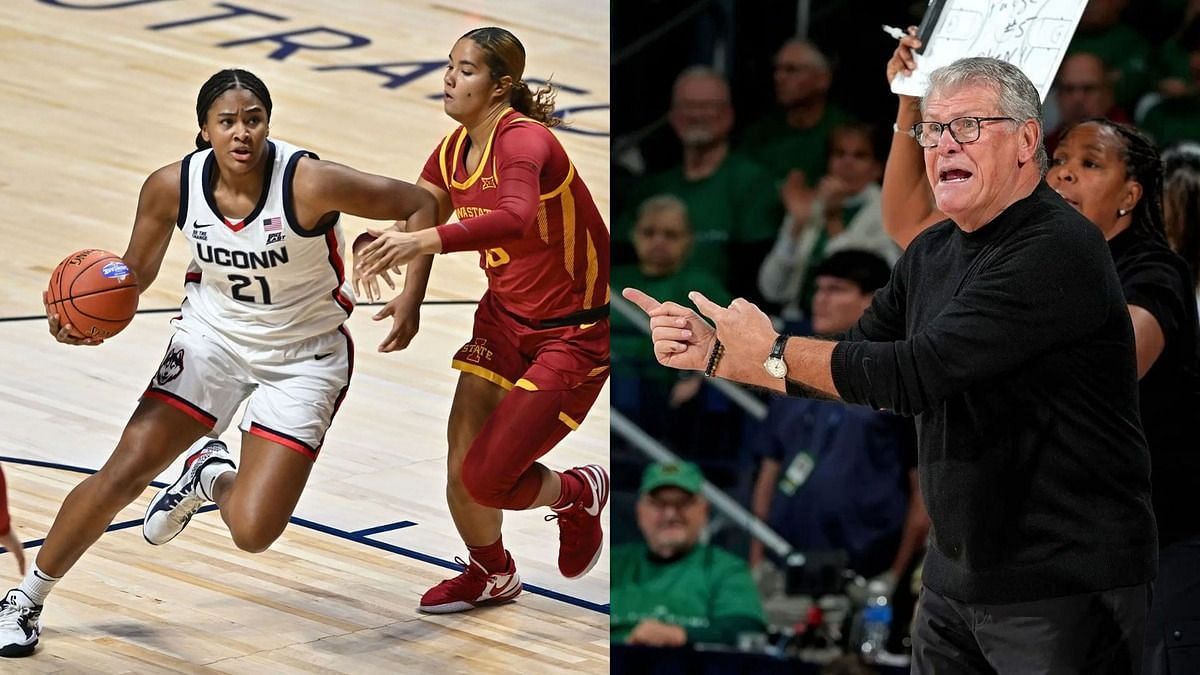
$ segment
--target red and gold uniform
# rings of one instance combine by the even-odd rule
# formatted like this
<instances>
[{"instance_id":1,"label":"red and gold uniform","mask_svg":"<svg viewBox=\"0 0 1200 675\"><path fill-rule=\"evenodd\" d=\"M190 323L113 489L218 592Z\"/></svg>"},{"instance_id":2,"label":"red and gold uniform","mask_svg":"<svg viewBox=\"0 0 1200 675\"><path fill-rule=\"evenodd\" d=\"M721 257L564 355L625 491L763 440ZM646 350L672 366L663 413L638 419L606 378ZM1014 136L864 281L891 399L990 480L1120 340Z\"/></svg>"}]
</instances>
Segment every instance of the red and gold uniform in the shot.
<instances>
[{"instance_id":1,"label":"red and gold uniform","mask_svg":"<svg viewBox=\"0 0 1200 675\"><path fill-rule=\"evenodd\" d=\"M437 227L444 252L480 250L480 264L488 276L488 289L476 312L472 339L457 352L452 367L482 377L518 395L506 396L482 430L464 465L464 481L472 484L472 473L494 487L493 504L500 508L524 508L536 497L537 479L518 480L527 469L571 429L577 428L597 397L607 377L609 361L609 233L590 194L558 140L544 125L511 109L498 120L475 171L467 172L466 158L470 142L466 129L461 126L445 137L424 166L422 178L448 192L458 221Z\"/></svg>"}]
</instances>

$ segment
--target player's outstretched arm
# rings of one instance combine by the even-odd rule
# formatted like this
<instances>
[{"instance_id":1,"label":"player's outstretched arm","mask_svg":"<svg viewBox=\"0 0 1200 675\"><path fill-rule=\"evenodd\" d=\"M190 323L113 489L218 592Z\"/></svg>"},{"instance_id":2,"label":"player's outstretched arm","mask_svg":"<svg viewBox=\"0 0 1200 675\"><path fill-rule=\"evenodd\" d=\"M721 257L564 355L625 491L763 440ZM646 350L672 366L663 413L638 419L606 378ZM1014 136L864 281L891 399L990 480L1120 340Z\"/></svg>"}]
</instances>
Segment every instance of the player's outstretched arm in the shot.
<instances>
[{"instance_id":1,"label":"player's outstretched arm","mask_svg":"<svg viewBox=\"0 0 1200 675\"><path fill-rule=\"evenodd\" d=\"M300 226L314 226L329 213L337 211L369 219L390 221L405 220L428 227L433 226L437 213L437 206L433 198L425 191L410 183L395 179L363 172L338 163L305 157L297 163L293 185L296 202L295 207Z\"/></svg>"},{"instance_id":2,"label":"player's outstretched arm","mask_svg":"<svg viewBox=\"0 0 1200 675\"><path fill-rule=\"evenodd\" d=\"M433 254L414 256L408 264L403 290L380 310L372 319L379 321L390 317L393 321L392 327L379 346L379 352L389 352L405 349L419 330L419 310L425 296L433 261ZM437 215L434 223L405 222L401 228L399 222L391 230L374 234L386 241L372 249L377 257L386 253L378 250L392 238L400 238L414 236L437 237L433 227L447 221L452 211L452 204L449 194L438 186L422 178L417 181L418 187L428 192L437 204ZM361 251L356 251L354 277L368 280L368 286L373 279L364 275L363 269L370 267L370 262L359 256ZM425 224L421 234L415 230ZM386 268L379 274L386 274ZM366 250L370 244L361 250Z\"/></svg>"}]
</instances>

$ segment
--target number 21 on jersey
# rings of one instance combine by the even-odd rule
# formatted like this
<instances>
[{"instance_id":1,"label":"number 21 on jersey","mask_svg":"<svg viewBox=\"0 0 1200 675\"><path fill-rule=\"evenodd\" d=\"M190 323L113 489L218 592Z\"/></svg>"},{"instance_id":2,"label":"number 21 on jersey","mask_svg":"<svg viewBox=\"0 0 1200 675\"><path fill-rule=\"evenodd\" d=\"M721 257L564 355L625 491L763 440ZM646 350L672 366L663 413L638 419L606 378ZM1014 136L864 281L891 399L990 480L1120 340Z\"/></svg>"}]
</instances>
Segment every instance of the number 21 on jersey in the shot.
<instances>
[{"instance_id":1,"label":"number 21 on jersey","mask_svg":"<svg viewBox=\"0 0 1200 675\"><path fill-rule=\"evenodd\" d=\"M252 279L246 276L236 274L232 274L227 276L234 284L231 290L232 297L236 300L267 305L271 305L271 298L270 289L266 278L262 276L254 276L253 279L257 281L258 289L258 294L247 294L242 291L253 284Z\"/></svg>"}]
</instances>

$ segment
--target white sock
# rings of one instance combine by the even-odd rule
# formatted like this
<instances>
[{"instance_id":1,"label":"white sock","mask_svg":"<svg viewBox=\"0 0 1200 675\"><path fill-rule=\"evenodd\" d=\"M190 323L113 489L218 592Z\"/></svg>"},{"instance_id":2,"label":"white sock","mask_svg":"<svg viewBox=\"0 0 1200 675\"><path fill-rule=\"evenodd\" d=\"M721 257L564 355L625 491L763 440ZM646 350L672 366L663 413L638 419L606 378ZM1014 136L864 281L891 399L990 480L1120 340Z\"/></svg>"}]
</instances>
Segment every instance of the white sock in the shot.
<instances>
[{"instance_id":1,"label":"white sock","mask_svg":"<svg viewBox=\"0 0 1200 675\"><path fill-rule=\"evenodd\" d=\"M39 569L35 561L18 587L21 591L31 599L35 605L43 605L45 599L56 584L61 578L52 577Z\"/></svg>"},{"instance_id":2,"label":"white sock","mask_svg":"<svg viewBox=\"0 0 1200 675\"><path fill-rule=\"evenodd\" d=\"M199 486L203 495L207 497L210 501L214 501L214 490L217 479L226 472L237 471L234 467L225 462L211 462L201 470L199 478Z\"/></svg>"}]
</instances>

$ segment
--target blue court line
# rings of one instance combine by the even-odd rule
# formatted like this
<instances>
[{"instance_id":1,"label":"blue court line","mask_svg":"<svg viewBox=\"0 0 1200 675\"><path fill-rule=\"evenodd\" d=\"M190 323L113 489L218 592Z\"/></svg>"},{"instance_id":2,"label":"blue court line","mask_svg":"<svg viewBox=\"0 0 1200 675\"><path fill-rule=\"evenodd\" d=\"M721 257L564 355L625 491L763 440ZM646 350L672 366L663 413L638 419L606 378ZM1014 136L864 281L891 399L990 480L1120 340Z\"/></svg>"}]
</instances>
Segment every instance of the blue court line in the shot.
<instances>
[{"instance_id":1,"label":"blue court line","mask_svg":"<svg viewBox=\"0 0 1200 675\"><path fill-rule=\"evenodd\" d=\"M452 305L477 305L479 300L424 300L421 306ZM0 317L0 323L7 322L16 322L42 320L47 319L45 314L20 316ZM151 314L180 312L179 306L169 308L153 308L136 310L136 314ZM362 302L356 303L357 307L385 306L386 302Z\"/></svg>"},{"instance_id":2,"label":"blue court line","mask_svg":"<svg viewBox=\"0 0 1200 675\"><path fill-rule=\"evenodd\" d=\"M119 523L110 524L105 530L106 533L125 529L141 525L144 521L144 518L140 518ZM44 543L45 538L22 542L22 548L26 549L33 548L40 546ZM197 513L203 513L215 510L218 508L216 504L212 504L201 507ZM8 552L6 548L0 546L0 553ZM162 487L162 485L158 485L155 487Z\"/></svg>"},{"instance_id":3,"label":"blue court line","mask_svg":"<svg viewBox=\"0 0 1200 675\"><path fill-rule=\"evenodd\" d=\"M290 523L371 547L459 572L463 565L421 552L370 539L362 533L368 533L376 528L354 532L343 530L292 515ZM610 605L597 603L524 582L523 589L531 593L604 614L610 614ZM0 462L5 462L56 469L80 473L95 474L97 470L40 460L0 456ZM105 531L115 531L141 525L143 518L110 525ZM31 548L42 545L45 538L23 543L23 548ZM212 511L218 508L214 503L201 508L200 512ZM153 481L151 487L166 487L165 483ZM383 527L395 529L390 525Z\"/></svg>"},{"instance_id":4,"label":"blue court line","mask_svg":"<svg viewBox=\"0 0 1200 675\"><path fill-rule=\"evenodd\" d=\"M417 523L410 521L401 521L397 522L364 529L351 532L351 535L363 537L368 535L375 534L417 525Z\"/></svg>"},{"instance_id":5,"label":"blue court line","mask_svg":"<svg viewBox=\"0 0 1200 675\"><path fill-rule=\"evenodd\" d=\"M375 540L346 531L297 517L292 517L291 522L328 534L386 551L436 565L451 570L460 571L464 568L456 562L447 561L424 553ZM609 604L600 604L527 583L523 583L523 589L532 593L605 614L609 614Z\"/></svg>"}]
</instances>

